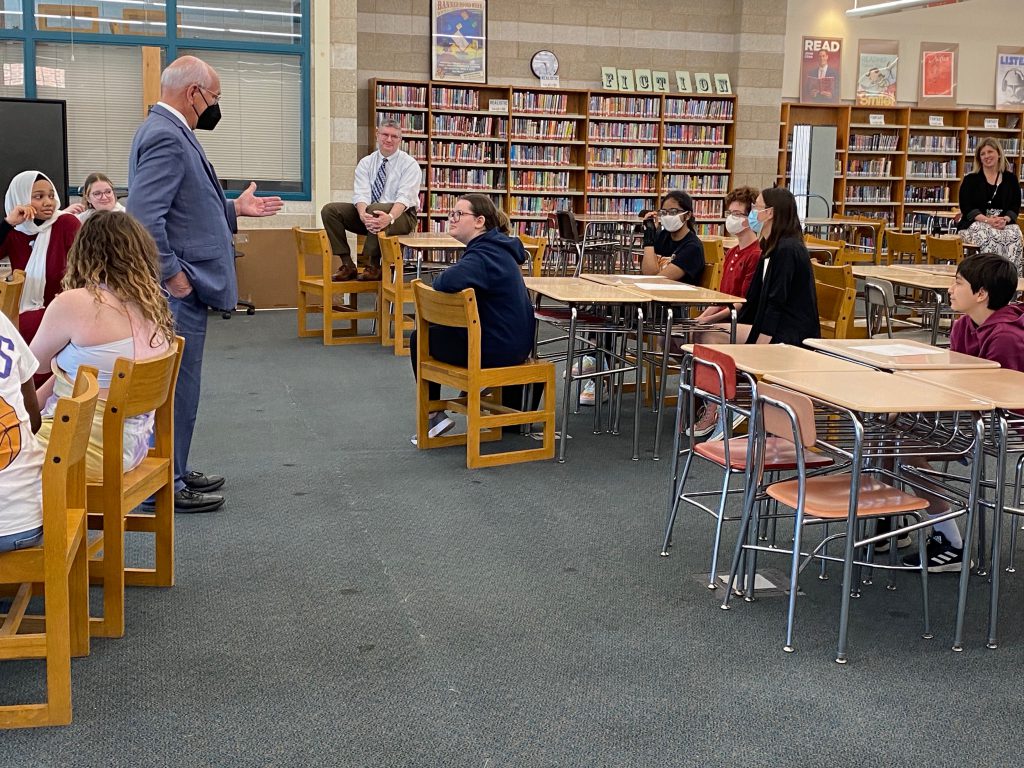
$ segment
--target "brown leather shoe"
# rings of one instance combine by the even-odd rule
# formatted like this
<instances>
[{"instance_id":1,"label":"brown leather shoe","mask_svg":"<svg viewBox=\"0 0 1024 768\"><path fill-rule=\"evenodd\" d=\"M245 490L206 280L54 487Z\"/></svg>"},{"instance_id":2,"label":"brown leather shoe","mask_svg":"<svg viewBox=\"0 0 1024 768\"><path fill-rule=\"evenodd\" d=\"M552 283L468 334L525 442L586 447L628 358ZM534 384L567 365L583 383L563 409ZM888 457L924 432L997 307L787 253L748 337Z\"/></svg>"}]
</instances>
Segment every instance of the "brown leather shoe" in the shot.
<instances>
[{"instance_id":1,"label":"brown leather shoe","mask_svg":"<svg viewBox=\"0 0 1024 768\"><path fill-rule=\"evenodd\" d=\"M368 265L358 279L361 281L380 281L382 276L381 266Z\"/></svg>"},{"instance_id":2,"label":"brown leather shoe","mask_svg":"<svg viewBox=\"0 0 1024 768\"><path fill-rule=\"evenodd\" d=\"M355 280L357 277L357 270L355 266L342 265L340 269L332 276L332 281L338 282Z\"/></svg>"}]
</instances>

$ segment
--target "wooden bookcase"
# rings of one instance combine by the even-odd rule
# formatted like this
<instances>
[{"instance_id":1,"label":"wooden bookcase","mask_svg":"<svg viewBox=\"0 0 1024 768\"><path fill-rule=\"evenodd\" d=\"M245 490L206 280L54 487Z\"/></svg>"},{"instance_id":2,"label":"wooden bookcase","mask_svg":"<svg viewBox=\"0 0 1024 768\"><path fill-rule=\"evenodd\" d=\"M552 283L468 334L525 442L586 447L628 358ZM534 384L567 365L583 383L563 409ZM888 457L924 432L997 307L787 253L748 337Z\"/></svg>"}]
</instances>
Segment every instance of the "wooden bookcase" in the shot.
<instances>
[{"instance_id":1,"label":"wooden bookcase","mask_svg":"<svg viewBox=\"0 0 1024 768\"><path fill-rule=\"evenodd\" d=\"M544 232L549 211L568 209L580 214L637 212L656 207L662 194L671 189L685 189L693 196L699 234L722 232L724 198L730 186L736 103L735 96L667 94L460 84L374 79L369 84L369 124L374 125L387 116L402 123L406 149L419 160L425 169L418 213L421 229L439 230L459 193L477 190L492 195L523 234ZM508 102L508 111L493 111L492 100Z\"/></svg>"},{"instance_id":2,"label":"wooden bookcase","mask_svg":"<svg viewBox=\"0 0 1024 768\"><path fill-rule=\"evenodd\" d=\"M1024 145L1024 113L970 108L864 107L848 105L822 106L784 103L781 110L779 157L777 183L789 185L790 151L793 127L799 124L837 126L836 178L833 194L838 215L863 215L885 219L894 225L908 224L917 216L956 207L961 179L973 168L973 153L981 137L993 136L1002 142L1007 159L1024 187L1024 173L1021 168ZM985 120L998 120L999 128L985 128Z\"/></svg>"}]
</instances>

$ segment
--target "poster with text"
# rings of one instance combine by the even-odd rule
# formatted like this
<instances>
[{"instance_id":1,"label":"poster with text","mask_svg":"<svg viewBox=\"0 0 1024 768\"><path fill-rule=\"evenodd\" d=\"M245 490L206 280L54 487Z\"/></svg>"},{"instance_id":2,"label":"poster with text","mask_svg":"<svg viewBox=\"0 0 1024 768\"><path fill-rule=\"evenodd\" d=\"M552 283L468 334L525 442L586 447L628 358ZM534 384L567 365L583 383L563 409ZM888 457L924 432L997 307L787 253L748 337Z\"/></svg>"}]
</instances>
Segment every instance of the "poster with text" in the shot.
<instances>
[{"instance_id":1,"label":"poster with text","mask_svg":"<svg viewBox=\"0 0 1024 768\"><path fill-rule=\"evenodd\" d=\"M1000 110L1024 111L1024 48L1001 47L997 47L996 90L995 107Z\"/></svg>"},{"instance_id":2,"label":"poster with text","mask_svg":"<svg viewBox=\"0 0 1024 768\"><path fill-rule=\"evenodd\" d=\"M475 83L486 83L486 0L431 0L431 23L432 79L440 81Z\"/></svg>"},{"instance_id":3,"label":"poster with text","mask_svg":"<svg viewBox=\"0 0 1024 768\"><path fill-rule=\"evenodd\" d=\"M936 43L922 42L921 47L920 74L919 79L920 83L918 105L924 107L952 107L956 105L958 45L947 43Z\"/></svg>"},{"instance_id":4,"label":"poster with text","mask_svg":"<svg viewBox=\"0 0 1024 768\"><path fill-rule=\"evenodd\" d=\"M855 99L857 106L896 106L896 93L899 41L883 40L860 40L858 47L858 66Z\"/></svg>"},{"instance_id":5,"label":"poster with text","mask_svg":"<svg viewBox=\"0 0 1024 768\"><path fill-rule=\"evenodd\" d=\"M801 102L838 104L840 99L842 39L835 38L803 37L801 59Z\"/></svg>"}]
</instances>

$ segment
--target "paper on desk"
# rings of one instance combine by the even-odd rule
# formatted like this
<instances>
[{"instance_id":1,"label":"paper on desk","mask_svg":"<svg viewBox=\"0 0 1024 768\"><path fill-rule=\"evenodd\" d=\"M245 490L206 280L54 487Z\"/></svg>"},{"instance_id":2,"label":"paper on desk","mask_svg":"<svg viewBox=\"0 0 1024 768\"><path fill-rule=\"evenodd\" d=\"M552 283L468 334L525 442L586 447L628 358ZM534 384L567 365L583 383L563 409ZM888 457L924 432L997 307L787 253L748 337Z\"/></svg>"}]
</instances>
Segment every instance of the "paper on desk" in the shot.
<instances>
[{"instance_id":1,"label":"paper on desk","mask_svg":"<svg viewBox=\"0 0 1024 768\"><path fill-rule=\"evenodd\" d=\"M851 346L850 348L856 350L884 356L899 357L905 356L928 355L938 355L945 354L946 350L930 347L921 347L904 344L894 343L888 344L865 346Z\"/></svg>"},{"instance_id":2,"label":"paper on desk","mask_svg":"<svg viewBox=\"0 0 1024 768\"><path fill-rule=\"evenodd\" d=\"M667 290L671 291L675 290L684 291L696 290L694 286L682 283L675 283L671 284L663 283L648 283L638 282L634 286L642 290L661 291Z\"/></svg>"}]
</instances>

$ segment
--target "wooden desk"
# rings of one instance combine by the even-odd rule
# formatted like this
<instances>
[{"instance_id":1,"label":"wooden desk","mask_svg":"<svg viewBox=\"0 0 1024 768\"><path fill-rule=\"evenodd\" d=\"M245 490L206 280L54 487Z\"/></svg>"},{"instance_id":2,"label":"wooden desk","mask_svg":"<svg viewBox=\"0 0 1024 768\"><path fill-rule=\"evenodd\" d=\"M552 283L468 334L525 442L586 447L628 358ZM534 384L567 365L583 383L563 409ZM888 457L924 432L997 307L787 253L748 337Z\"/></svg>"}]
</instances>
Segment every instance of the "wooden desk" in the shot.
<instances>
[{"instance_id":1,"label":"wooden desk","mask_svg":"<svg viewBox=\"0 0 1024 768\"><path fill-rule=\"evenodd\" d=\"M822 371L841 372L862 371L866 370L863 365L847 360L786 344L708 344L708 348L729 355L735 362L737 369L758 377L762 377L769 373L783 373L805 371ZM685 352L693 355L693 343L682 346Z\"/></svg>"},{"instance_id":2,"label":"wooden desk","mask_svg":"<svg viewBox=\"0 0 1024 768\"><path fill-rule=\"evenodd\" d=\"M642 385L643 305L650 300L642 294L625 287L606 285L577 277L525 277L524 281L528 290L569 306L568 346L562 403L560 426L562 438L559 442L557 461L564 464L568 430L568 420L572 381L577 379L594 378L594 374L571 375L575 354L577 314L580 305L603 304L635 307L637 320L636 329L639 351L635 365L637 386L634 408L633 460L639 460L639 440L640 408ZM598 390L595 399L595 419L599 424L601 409L601 396ZM607 332L625 332L627 327L613 329L609 328ZM617 433L617 414L612 432ZM611 375L608 371L597 375Z\"/></svg>"},{"instance_id":3,"label":"wooden desk","mask_svg":"<svg viewBox=\"0 0 1024 768\"><path fill-rule=\"evenodd\" d=\"M646 296L648 300L661 303L701 305L707 306L745 303L745 298L731 295L658 276L632 275L607 275L586 273L579 277L604 285L622 287Z\"/></svg>"},{"instance_id":4,"label":"wooden desk","mask_svg":"<svg viewBox=\"0 0 1024 768\"><path fill-rule=\"evenodd\" d=\"M916 341L891 339L806 339L805 345L830 354L886 371L913 370L977 369L999 368L998 363L936 347ZM886 347L921 351L916 353L892 355L887 353ZM872 347L883 348L878 352L871 351Z\"/></svg>"}]
</instances>

